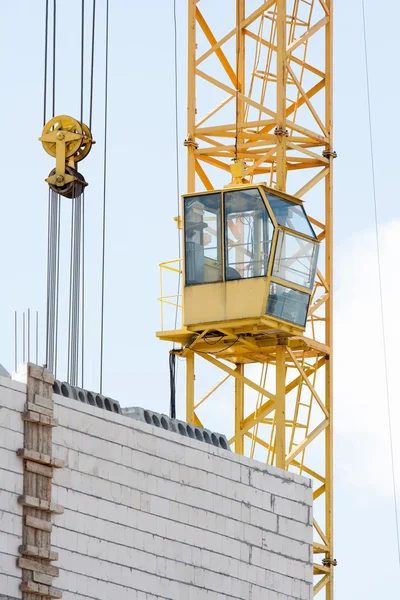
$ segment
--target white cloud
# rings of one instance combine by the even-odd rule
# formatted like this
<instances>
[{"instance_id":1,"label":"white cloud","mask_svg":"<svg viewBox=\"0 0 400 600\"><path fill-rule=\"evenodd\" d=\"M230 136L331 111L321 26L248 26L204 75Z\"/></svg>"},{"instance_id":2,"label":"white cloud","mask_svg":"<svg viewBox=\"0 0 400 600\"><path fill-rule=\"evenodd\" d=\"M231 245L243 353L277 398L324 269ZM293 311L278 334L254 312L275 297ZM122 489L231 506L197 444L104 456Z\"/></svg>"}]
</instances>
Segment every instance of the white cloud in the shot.
<instances>
[{"instance_id":1,"label":"white cloud","mask_svg":"<svg viewBox=\"0 0 400 600\"><path fill-rule=\"evenodd\" d=\"M343 245L336 256L336 281L334 333L334 381L336 448L339 468L345 471L353 483L369 484L387 494L392 491L388 418L381 316L376 239L374 230L366 230L353 235L347 244ZM399 271L400 257L400 222L396 221L380 227L379 232L382 274L387 360L395 462L399 487L400 459L400 437L398 433L400 418L399 388L398 384L399 360L400 312L399 307L400 285Z\"/></svg>"}]
</instances>

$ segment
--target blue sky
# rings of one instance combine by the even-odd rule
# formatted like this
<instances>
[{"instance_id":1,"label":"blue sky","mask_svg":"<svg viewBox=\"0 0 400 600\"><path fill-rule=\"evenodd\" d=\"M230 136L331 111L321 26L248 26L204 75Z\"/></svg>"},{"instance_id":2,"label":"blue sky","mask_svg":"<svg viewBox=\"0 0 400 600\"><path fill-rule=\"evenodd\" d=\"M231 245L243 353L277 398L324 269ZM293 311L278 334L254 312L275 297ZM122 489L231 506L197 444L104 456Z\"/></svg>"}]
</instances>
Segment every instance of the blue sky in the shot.
<instances>
[{"instance_id":1,"label":"blue sky","mask_svg":"<svg viewBox=\"0 0 400 600\"><path fill-rule=\"evenodd\" d=\"M374 224L363 46L361 0L335 3L335 148L339 154L335 164L335 326L337 355L335 372L336 400L336 524L337 596L340 600L395 598L400 581L396 552L389 460L376 263L373 229ZM168 412L168 346L156 340L154 332L159 328L158 285L158 262L177 257L177 238L173 220L176 213L172 0L154 0L148 3L110 0L110 64L104 391L125 405L138 405ZM2 5L1 65L3 82L0 104L3 116L0 158L3 167L0 248L2 253L0 311L0 360L10 371L13 367L13 311L40 310L42 341L44 336L47 229L47 186L43 180L54 165L37 140L42 129L44 1L16 0ZM400 322L396 302L400 288L396 280L400 255L400 205L397 200L397 150L392 140L397 127L389 119L400 93L395 74L400 5L393 0L388 0L383 11L371 0L366 0L370 62L372 114L376 157L377 192L382 245L384 297L388 331L389 377L395 427L399 423L396 350ZM98 142L81 168L90 184L86 197L86 360L85 387L98 390L101 263L101 236L104 45L99 42L104 33L104 0L99 0L98 8L93 135ZM59 3L56 113L79 114L80 23L79 0ZM179 140L186 135L186 1L178 0L179 90ZM222 430L223 411L221 406L209 415L209 427ZM185 192L185 151L180 146L180 192ZM63 243L68 243L69 211L67 200L63 207ZM219 0L222 27L226 0ZM400 449L396 441L396 467L400 470ZM60 349L60 378L66 353ZM60 338L65 349L65 316ZM177 410L182 410L184 399L180 393ZM67 250L63 256L64 274L67 268ZM65 285L60 289L64 298L68 297ZM65 315L66 301L59 310ZM44 361L42 342L40 360Z\"/></svg>"}]
</instances>

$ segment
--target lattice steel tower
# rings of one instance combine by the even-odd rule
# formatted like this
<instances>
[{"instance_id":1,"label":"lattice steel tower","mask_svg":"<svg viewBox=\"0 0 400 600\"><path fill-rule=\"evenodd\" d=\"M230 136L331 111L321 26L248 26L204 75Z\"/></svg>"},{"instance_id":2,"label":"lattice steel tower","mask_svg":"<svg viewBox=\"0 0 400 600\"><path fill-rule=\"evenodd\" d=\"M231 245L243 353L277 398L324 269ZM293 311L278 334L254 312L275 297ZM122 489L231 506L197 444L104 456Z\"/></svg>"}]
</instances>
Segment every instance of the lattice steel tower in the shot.
<instances>
[{"instance_id":1,"label":"lattice steel tower","mask_svg":"<svg viewBox=\"0 0 400 600\"><path fill-rule=\"evenodd\" d=\"M201 412L228 378L235 382L229 407L234 425L230 441L235 451L311 477L314 484L314 594L332 600L334 560L333 548L332 347L332 176L334 154L332 142L332 0L228 0L218 4L215 0L188 0L188 26L187 193L183 200L183 327L158 332L159 338L177 343L176 352L186 359L186 386L187 420L201 426ZM223 376L202 398L195 398L195 359L213 365ZM170 261L162 265L162 272L176 268Z\"/></svg>"}]
</instances>

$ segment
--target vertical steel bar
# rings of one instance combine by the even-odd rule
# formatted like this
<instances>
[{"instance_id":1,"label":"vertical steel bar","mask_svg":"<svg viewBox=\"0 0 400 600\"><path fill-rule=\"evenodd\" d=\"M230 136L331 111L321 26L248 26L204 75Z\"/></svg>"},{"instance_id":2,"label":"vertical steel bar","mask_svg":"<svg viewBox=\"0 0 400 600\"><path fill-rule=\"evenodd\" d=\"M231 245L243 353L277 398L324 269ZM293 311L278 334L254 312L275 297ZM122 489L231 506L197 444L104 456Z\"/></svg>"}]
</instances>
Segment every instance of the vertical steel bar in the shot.
<instances>
[{"instance_id":1,"label":"vertical steel bar","mask_svg":"<svg viewBox=\"0 0 400 600\"><path fill-rule=\"evenodd\" d=\"M243 123L245 112L245 103L243 97L239 96L238 94L245 94L245 34L241 24L245 17L245 0L236 0L236 26L237 30L236 39L236 55L237 59L236 61L237 93L236 101L237 107L236 106L237 123ZM235 134L239 134L238 130Z\"/></svg>"},{"instance_id":2,"label":"vertical steel bar","mask_svg":"<svg viewBox=\"0 0 400 600\"><path fill-rule=\"evenodd\" d=\"M285 352L285 347L279 345L276 350L276 434L275 440L276 462L276 466L281 469L285 469L286 439L286 398L285 381L286 375Z\"/></svg>"},{"instance_id":3,"label":"vertical steel bar","mask_svg":"<svg viewBox=\"0 0 400 600\"><path fill-rule=\"evenodd\" d=\"M27 319L27 357L29 363L30 361L30 331L31 327L30 320L30 308L28 308Z\"/></svg>"},{"instance_id":4,"label":"vertical steel bar","mask_svg":"<svg viewBox=\"0 0 400 600\"><path fill-rule=\"evenodd\" d=\"M14 369L16 372L18 364L18 357L17 338L17 311L15 311L14 320Z\"/></svg>"},{"instance_id":5,"label":"vertical steel bar","mask_svg":"<svg viewBox=\"0 0 400 600\"><path fill-rule=\"evenodd\" d=\"M39 364L38 360L39 352L39 313L40 312L36 311L36 340L35 338L36 346L36 361L35 359L36 364Z\"/></svg>"},{"instance_id":6,"label":"vertical steel bar","mask_svg":"<svg viewBox=\"0 0 400 600\"><path fill-rule=\"evenodd\" d=\"M286 5L286 0L277 0L277 96L277 126L275 131L277 139L277 149L276 154L277 158L276 167L276 178L277 188L282 191L286 191L286 180L287 176L286 161L286 88L287 74L286 51L286 22L287 18Z\"/></svg>"},{"instance_id":7,"label":"vertical steel bar","mask_svg":"<svg viewBox=\"0 0 400 600\"><path fill-rule=\"evenodd\" d=\"M325 514L325 534L328 541L329 553L326 558L332 560L334 559L333 531L333 421L332 398L332 319L333 311L332 300L333 266L332 260L333 246L332 232L333 228L333 157L330 153L330 170L325 180L325 221L326 225L325 248L325 276L330 291L328 299L325 305L326 316L325 327L326 343L331 352L326 362L325 379L325 403L330 416L330 422L325 432ZM329 11L329 21L326 26L326 56L325 60L326 80L325 111L326 126L329 136L328 152L332 152L333 146L332 130L333 126L333 0L326 0L326 4ZM332 562L329 566L330 570L330 577L326 587L326 600L334 600L334 567Z\"/></svg>"},{"instance_id":8,"label":"vertical steel bar","mask_svg":"<svg viewBox=\"0 0 400 600\"><path fill-rule=\"evenodd\" d=\"M244 382L239 380L235 378L235 436L239 434L242 428L242 423L244 419ZM235 452L240 454L244 454L244 434L242 434L235 439ZM236 371L241 375L244 376L244 364L238 364L236 367Z\"/></svg>"},{"instance_id":9,"label":"vertical steel bar","mask_svg":"<svg viewBox=\"0 0 400 600\"><path fill-rule=\"evenodd\" d=\"M56 281L55 288L55 303L54 326L54 365L53 370L55 378L57 377L58 342L58 324L59 302L59 298L60 262L60 235L61 213L61 197L58 193L56 196L56 213L57 217L56 224L56 234L55 251L56 255L55 262L56 263L55 270L55 277Z\"/></svg>"},{"instance_id":10,"label":"vertical steel bar","mask_svg":"<svg viewBox=\"0 0 400 600\"><path fill-rule=\"evenodd\" d=\"M25 339L26 333L25 328L26 330L25 323L25 311L23 314L23 363L25 363L26 355Z\"/></svg>"},{"instance_id":11,"label":"vertical steel bar","mask_svg":"<svg viewBox=\"0 0 400 600\"><path fill-rule=\"evenodd\" d=\"M187 162L187 193L195 192L195 157L194 152L196 105L196 68L195 64L196 58L196 8L197 0L188 0L188 84L187 127L187 147L188 151Z\"/></svg>"},{"instance_id":12,"label":"vertical steel bar","mask_svg":"<svg viewBox=\"0 0 400 600\"><path fill-rule=\"evenodd\" d=\"M195 356L193 351L189 351L186 357L186 418L187 422L194 424L194 403L195 391L194 387L195 379Z\"/></svg>"}]
</instances>

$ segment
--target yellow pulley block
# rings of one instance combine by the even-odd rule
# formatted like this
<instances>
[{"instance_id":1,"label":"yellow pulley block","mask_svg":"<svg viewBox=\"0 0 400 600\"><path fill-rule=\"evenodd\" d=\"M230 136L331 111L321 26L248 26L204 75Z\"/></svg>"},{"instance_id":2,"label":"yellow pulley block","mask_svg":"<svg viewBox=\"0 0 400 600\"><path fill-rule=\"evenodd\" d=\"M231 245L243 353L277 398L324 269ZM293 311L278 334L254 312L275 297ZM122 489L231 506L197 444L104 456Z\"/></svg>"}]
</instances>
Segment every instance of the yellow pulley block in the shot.
<instances>
[{"instance_id":1,"label":"yellow pulley block","mask_svg":"<svg viewBox=\"0 0 400 600\"><path fill-rule=\"evenodd\" d=\"M57 142L65 144L65 157L68 158L74 155L79 149L82 143L83 137L83 132L82 125L76 120L71 117L64 115L53 118L44 126L40 140L42 143L44 150L51 156L56 157L57 151Z\"/></svg>"},{"instance_id":2,"label":"yellow pulley block","mask_svg":"<svg viewBox=\"0 0 400 600\"><path fill-rule=\"evenodd\" d=\"M74 162L78 162L87 156L91 149L93 144L95 143L93 139L90 131L88 127L82 122L83 135L82 142L79 148L76 152L74 156Z\"/></svg>"},{"instance_id":3,"label":"yellow pulley block","mask_svg":"<svg viewBox=\"0 0 400 600\"><path fill-rule=\"evenodd\" d=\"M77 197L81 194L84 188L87 184L81 174L74 168L75 164L80 161L88 155L94 142L90 130L86 125L67 115L62 115L53 118L44 126L41 137L39 138L45 151L51 156L56 157L56 167L51 172L49 176L46 180L52 190L60 194L70 198Z\"/></svg>"}]
</instances>

